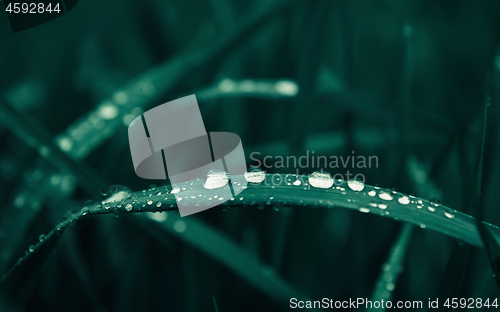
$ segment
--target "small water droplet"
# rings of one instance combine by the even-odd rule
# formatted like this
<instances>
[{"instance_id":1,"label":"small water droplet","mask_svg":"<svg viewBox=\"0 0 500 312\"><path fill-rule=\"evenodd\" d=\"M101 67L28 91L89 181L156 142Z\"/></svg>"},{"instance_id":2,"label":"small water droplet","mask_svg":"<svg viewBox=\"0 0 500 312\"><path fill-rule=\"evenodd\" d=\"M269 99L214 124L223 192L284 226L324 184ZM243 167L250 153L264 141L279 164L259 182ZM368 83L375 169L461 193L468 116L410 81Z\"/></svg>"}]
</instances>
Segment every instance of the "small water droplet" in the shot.
<instances>
[{"instance_id":1,"label":"small water droplet","mask_svg":"<svg viewBox=\"0 0 500 312\"><path fill-rule=\"evenodd\" d=\"M380 204L379 203L378 208L382 209L386 209L387 207L387 205L385 204Z\"/></svg>"},{"instance_id":2,"label":"small water droplet","mask_svg":"<svg viewBox=\"0 0 500 312\"><path fill-rule=\"evenodd\" d=\"M259 168L253 168L252 171L244 173L244 178L249 182L258 184L265 180L266 174L265 176L265 171Z\"/></svg>"},{"instance_id":3,"label":"small water droplet","mask_svg":"<svg viewBox=\"0 0 500 312\"><path fill-rule=\"evenodd\" d=\"M228 184L229 178L227 172L226 172L222 170L216 170L218 169L214 170L210 170L207 174L207 176L206 180L203 185L206 189L214 189L223 187Z\"/></svg>"},{"instance_id":4,"label":"small water droplet","mask_svg":"<svg viewBox=\"0 0 500 312\"><path fill-rule=\"evenodd\" d=\"M429 202L435 206L439 206L437 205L441 204L441 200L439 198L435 197L436 198L432 198Z\"/></svg>"},{"instance_id":5,"label":"small water droplet","mask_svg":"<svg viewBox=\"0 0 500 312\"><path fill-rule=\"evenodd\" d=\"M454 212L450 210L451 211L446 211L444 214L446 217L451 219L455 217Z\"/></svg>"},{"instance_id":6,"label":"small water droplet","mask_svg":"<svg viewBox=\"0 0 500 312\"><path fill-rule=\"evenodd\" d=\"M152 200L148 200L147 203L148 205L152 205L153 203L153 201Z\"/></svg>"},{"instance_id":7,"label":"small water droplet","mask_svg":"<svg viewBox=\"0 0 500 312\"><path fill-rule=\"evenodd\" d=\"M330 174L325 172L313 172L309 177L308 181L309 181L310 185L317 188L331 188L334 182L333 178L331 178Z\"/></svg>"},{"instance_id":8,"label":"small water droplet","mask_svg":"<svg viewBox=\"0 0 500 312\"><path fill-rule=\"evenodd\" d=\"M179 193L180 192L180 188L176 188L178 187L174 188L171 192L173 194Z\"/></svg>"},{"instance_id":9,"label":"small water droplet","mask_svg":"<svg viewBox=\"0 0 500 312\"><path fill-rule=\"evenodd\" d=\"M301 182L298 178L294 183L293 181L293 185L296 186L300 186L301 184Z\"/></svg>"},{"instance_id":10,"label":"small water droplet","mask_svg":"<svg viewBox=\"0 0 500 312\"><path fill-rule=\"evenodd\" d=\"M347 183L349 187L350 188L354 191L362 191L364 188L365 187L364 182L352 179L347 182Z\"/></svg>"},{"instance_id":11,"label":"small water droplet","mask_svg":"<svg viewBox=\"0 0 500 312\"><path fill-rule=\"evenodd\" d=\"M368 208L362 207L358 209L360 210L359 211L363 213L370 213L370 209Z\"/></svg>"},{"instance_id":12,"label":"small water droplet","mask_svg":"<svg viewBox=\"0 0 500 312\"><path fill-rule=\"evenodd\" d=\"M376 196L376 191L374 190L372 190L368 192L368 195L372 197Z\"/></svg>"},{"instance_id":13,"label":"small water droplet","mask_svg":"<svg viewBox=\"0 0 500 312\"><path fill-rule=\"evenodd\" d=\"M159 200L156 205L157 208L158 206L158 208L162 206L162 204Z\"/></svg>"},{"instance_id":14,"label":"small water droplet","mask_svg":"<svg viewBox=\"0 0 500 312\"><path fill-rule=\"evenodd\" d=\"M89 210L89 208L87 207L85 207L81 209L81 214L84 216L88 214Z\"/></svg>"},{"instance_id":15,"label":"small water droplet","mask_svg":"<svg viewBox=\"0 0 500 312\"><path fill-rule=\"evenodd\" d=\"M30 245L29 248L29 252L34 252L35 248L35 246L34 245Z\"/></svg>"},{"instance_id":16,"label":"small water droplet","mask_svg":"<svg viewBox=\"0 0 500 312\"><path fill-rule=\"evenodd\" d=\"M45 240L46 236L43 234L42 233L39 237L39 241L42 242Z\"/></svg>"},{"instance_id":17,"label":"small water droplet","mask_svg":"<svg viewBox=\"0 0 500 312\"><path fill-rule=\"evenodd\" d=\"M422 223L421 225L420 223L420 227L423 229L427 228L426 227L426 225Z\"/></svg>"},{"instance_id":18,"label":"small water droplet","mask_svg":"<svg viewBox=\"0 0 500 312\"><path fill-rule=\"evenodd\" d=\"M390 201L394 199L393 198L389 193L385 192L381 191L383 192L380 192L379 197L380 198L384 200Z\"/></svg>"},{"instance_id":19,"label":"small water droplet","mask_svg":"<svg viewBox=\"0 0 500 312\"><path fill-rule=\"evenodd\" d=\"M406 205L410 203L410 201L408 197L407 196L403 196L399 198L398 197L398 202L401 204Z\"/></svg>"},{"instance_id":20,"label":"small water droplet","mask_svg":"<svg viewBox=\"0 0 500 312\"><path fill-rule=\"evenodd\" d=\"M125 207L126 211L131 211L132 209L132 204L128 203Z\"/></svg>"},{"instance_id":21,"label":"small water droplet","mask_svg":"<svg viewBox=\"0 0 500 312\"><path fill-rule=\"evenodd\" d=\"M431 206L429 206L427 207L429 211L433 212L436 211L436 208Z\"/></svg>"}]
</instances>

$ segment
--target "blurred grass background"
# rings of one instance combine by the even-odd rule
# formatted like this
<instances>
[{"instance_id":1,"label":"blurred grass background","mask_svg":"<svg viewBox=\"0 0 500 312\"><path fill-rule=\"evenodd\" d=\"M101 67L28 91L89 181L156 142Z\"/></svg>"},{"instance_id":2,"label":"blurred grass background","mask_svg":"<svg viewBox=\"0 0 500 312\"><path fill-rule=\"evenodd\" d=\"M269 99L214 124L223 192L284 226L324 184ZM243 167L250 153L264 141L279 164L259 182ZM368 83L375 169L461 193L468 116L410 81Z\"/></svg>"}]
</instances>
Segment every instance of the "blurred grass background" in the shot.
<instances>
[{"instance_id":1,"label":"blurred grass background","mask_svg":"<svg viewBox=\"0 0 500 312\"><path fill-rule=\"evenodd\" d=\"M495 1L342 1L232 1L228 0L114 1L85 0L69 13L49 23L12 35L6 15L0 13L0 99L51 132L56 143L75 159L85 162L110 184L120 184L139 191L153 182L137 178L133 170L127 138L127 123L143 111L188 94L196 93L207 131L232 131L241 137L247 156L256 151L266 155L304 155L307 149L319 155L377 155L380 167L362 170L369 184L392 188L426 198L439 197L444 205L465 212L471 202L470 181L475 176L458 161L463 156L473 169L479 157L486 78L490 71L489 94L492 104L489 110L482 195L482 204L487 222L500 225L497 206L500 171L498 160L500 55L498 49L500 34L499 3ZM68 230L38 274L20 282L2 300L7 311L215 311L213 296L220 311L286 311L287 301L280 305L240 278L221 263L167 232L146 227L132 216L86 218ZM260 259L297 289L317 300L326 297L338 300L371 296L377 277L401 225L395 221L344 210L281 210L246 208L224 212L213 209L195 216L237 243L252 258ZM4 126L0 124L0 268L5 272L27 248L57 224L69 210L80 209L88 199L99 200L100 195L86 192L72 173L61 171ZM395 300L425 300L434 294L455 242L439 234L416 228L409 243L401 275L393 295ZM471 249L460 297L494 297L499 296L483 249ZM294 168L274 170L283 173L296 173ZM301 173L310 173L314 169L301 169Z\"/></svg>"}]
</instances>

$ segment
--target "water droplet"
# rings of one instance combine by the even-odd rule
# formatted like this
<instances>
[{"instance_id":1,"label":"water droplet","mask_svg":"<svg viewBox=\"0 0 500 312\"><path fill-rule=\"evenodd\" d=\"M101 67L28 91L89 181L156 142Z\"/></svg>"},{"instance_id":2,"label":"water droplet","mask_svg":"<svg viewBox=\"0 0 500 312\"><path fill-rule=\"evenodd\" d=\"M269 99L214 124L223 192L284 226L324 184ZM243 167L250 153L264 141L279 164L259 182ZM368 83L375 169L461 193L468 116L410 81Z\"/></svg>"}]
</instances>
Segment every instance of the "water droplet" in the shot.
<instances>
[{"instance_id":1,"label":"water droplet","mask_svg":"<svg viewBox=\"0 0 500 312\"><path fill-rule=\"evenodd\" d=\"M429 202L435 206L439 206L437 205L441 204L441 200L439 198L435 197L436 198L432 198Z\"/></svg>"},{"instance_id":2,"label":"water droplet","mask_svg":"<svg viewBox=\"0 0 500 312\"><path fill-rule=\"evenodd\" d=\"M310 184L314 187L319 188L331 188L334 182L333 178L331 178L330 174L325 172L326 173L320 172L313 172L310 176L308 180Z\"/></svg>"},{"instance_id":3,"label":"water droplet","mask_svg":"<svg viewBox=\"0 0 500 312\"><path fill-rule=\"evenodd\" d=\"M249 182L258 184L265 180L265 171L264 171L259 168L255 168L250 172L245 172L244 174L244 178Z\"/></svg>"},{"instance_id":4,"label":"water droplet","mask_svg":"<svg viewBox=\"0 0 500 312\"><path fill-rule=\"evenodd\" d=\"M178 187L174 188L171 192L173 194L179 193L180 192L180 188L176 188Z\"/></svg>"},{"instance_id":5,"label":"water droplet","mask_svg":"<svg viewBox=\"0 0 500 312\"><path fill-rule=\"evenodd\" d=\"M360 210L359 211L363 213L370 213L370 209L368 208L362 207L358 209Z\"/></svg>"},{"instance_id":6,"label":"water droplet","mask_svg":"<svg viewBox=\"0 0 500 312\"><path fill-rule=\"evenodd\" d=\"M46 236L43 234L42 233L39 237L39 241L42 242L45 240Z\"/></svg>"},{"instance_id":7,"label":"water droplet","mask_svg":"<svg viewBox=\"0 0 500 312\"><path fill-rule=\"evenodd\" d=\"M372 197L376 196L376 191L374 190L372 190L368 192L368 195Z\"/></svg>"},{"instance_id":8,"label":"water droplet","mask_svg":"<svg viewBox=\"0 0 500 312\"><path fill-rule=\"evenodd\" d=\"M162 206L162 204L159 200L156 205L157 208L158 206L158 208Z\"/></svg>"},{"instance_id":9,"label":"water droplet","mask_svg":"<svg viewBox=\"0 0 500 312\"><path fill-rule=\"evenodd\" d=\"M385 204L380 204L379 203L378 208L382 209L386 209L387 207L387 205Z\"/></svg>"},{"instance_id":10,"label":"water droplet","mask_svg":"<svg viewBox=\"0 0 500 312\"><path fill-rule=\"evenodd\" d=\"M350 188L354 191L362 191L364 188L365 187L364 182L352 179L347 182L347 183L349 187Z\"/></svg>"},{"instance_id":11,"label":"water droplet","mask_svg":"<svg viewBox=\"0 0 500 312\"><path fill-rule=\"evenodd\" d=\"M147 203L147 205L152 205L153 203L153 201L152 200L148 200Z\"/></svg>"},{"instance_id":12,"label":"water droplet","mask_svg":"<svg viewBox=\"0 0 500 312\"><path fill-rule=\"evenodd\" d=\"M427 228L426 227L426 225L422 223L421 225L420 223L420 227L423 229Z\"/></svg>"},{"instance_id":13,"label":"water droplet","mask_svg":"<svg viewBox=\"0 0 500 312\"><path fill-rule=\"evenodd\" d=\"M35 248L35 246L34 245L30 245L29 248L29 252L34 252Z\"/></svg>"},{"instance_id":14,"label":"water droplet","mask_svg":"<svg viewBox=\"0 0 500 312\"><path fill-rule=\"evenodd\" d=\"M455 217L454 212L450 210L451 211L446 211L444 214L446 217L451 219Z\"/></svg>"},{"instance_id":15,"label":"water droplet","mask_svg":"<svg viewBox=\"0 0 500 312\"><path fill-rule=\"evenodd\" d=\"M128 203L125 207L126 211L131 211L132 209L132 204Z\"/></svg>"},{"instance_id":16,"label":"water droplet","mask_svg":"<svg viewBox=\"0 0 500 312\"><path fill-rule=\"evenodd\" d=\"M433 212L436 211L436 208L431 206L429 206L427 207L429 211Z\"/></svg>"},{"instance_id":17,"label":"water droplet","mask_svg":"<svg viewBox=\"0 0 500 312\"><path fill-rule=\"evenodd\" d=\"M398 197L398 202L401 204L406 205L410 203L410 201L408 197L407 196L403 196L399 198Z\"/></svg>"},{"instance_id":18,"label":"water droplet","mask_svg":"<svg viewBox=\"0 0 500 312\"><path fill-rule=\"evenodd\" d=\"M129 198L129 196L130 198L132 193L130 189L124 186L120 185L112 185L102 191L101 195L106 199L101 202L104 203L108 203L118 201Z\"/></svg>"},{"instance_id":19,"label":"water droplet","mask_svg":"<svg viewBox=\"0 0 500 312\"><path fill-rule=\"evenodd\" d=\"M214 189L223 187L228 184L229 179L228 175L225 171L215 169L217 170L210 170L207 174L207 178L203 185L206 189Z\"/></svg>"},{"instance_id":20,"label":"water droplet","mask_svg":"<svg viewBox=\"0 0 500 312\"><path fill-rule=\"evenodd\" d=\"M384 200L390 201L394 199L393 198L389 193L385 192L381 191L383 192L380 192L379 197L380 198Z\"/></svg>"},{"instance_id":21,"label":"water droplet","mask_svg":"<svg viewBox=\"0 0 500 312\"><path fill-rule=\"evenodd\" d=\"M81 214L84 216L88 214L89 210L89 208L87 207L85 207L81 209Z\"/></svg>"},{"instance_id":22,"label":"water droplet","mask_svg":"<svg viewBox=\"0 0 500 312\"><path fill-rule=\"evenodd\" d=\"M301 182L298 178L294 183L293 181L293 185L298 186L302 185L301 184Z\"/></svg>"}]
</instances>

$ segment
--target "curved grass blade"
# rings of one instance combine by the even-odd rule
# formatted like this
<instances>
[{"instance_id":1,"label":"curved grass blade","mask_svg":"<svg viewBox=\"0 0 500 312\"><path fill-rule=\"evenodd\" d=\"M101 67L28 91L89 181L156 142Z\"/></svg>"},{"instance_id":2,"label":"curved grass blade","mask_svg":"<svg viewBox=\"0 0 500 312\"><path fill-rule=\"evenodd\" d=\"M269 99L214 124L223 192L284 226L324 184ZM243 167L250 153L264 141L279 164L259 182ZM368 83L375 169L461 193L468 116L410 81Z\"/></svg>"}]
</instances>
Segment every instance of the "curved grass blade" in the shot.
<instances>
[{"instance_id":1,"label":"curved grass blade","mask_svg":"<svg viewBox=\"0 0 500 312\"><path fill-rule=\"evenodd\" d=\"M306 176L275 174L267 174L264 181L258 185L249 185L238 197L221 204L225 208L260 207L264 206L273 207L285 206L290 207L329 208L345 208L389 218L427 228L478 247L484 247L483 243L476 227L475 220L472 216L453 210L445 206L416 197L381 188L364 185L362 190L350 188L346 181L337 180L332 188L316 188L309 185ZM73 214L49 233L46 239L33 246L33 251L19 260L4 276L0 283L4 283L12 273L20 267L42 246L53 240L59 233L82 217L90 215L169 211L177 210L175 196L183 196L187 201L192 200L203 202L209 200L206 195L200 194L192 190L193 184L203 184L203 179L186 182L185 190L179 190L176 194L172 194L169 186L136 192L130 198L115 202L110 202L85 207L79 212ZM500 242L500 227L483 222L484 226L492 235L492 239ZM305 182L298 186L293 184L298 179ZM276 181L283 181L279 185ZM178 221L189 220L184 218Z\"/></svg>"},{"instance_id":2,"label":"curved grass blade","mask_svg":"<svg viewBox=\"0 0 500 312\"><path fill-rule=\"evenodd\" d=\"M486 250L497 286L500 290L500 246L498 241L496 241L489 229L484 224L482 221L484 220L483 211L481 208L481 193L483 170L484 156L484 152L486 136L488 108L491 100L488 94L489 82L489 74L488 77L488 81L486 84L485 100L483 120L483 131L481 147L481 151L478 164L476 178L476 183L473 189L473 202L471 208L472 213L476 218L476 224Z\"/></svg>"},{"instance_id":3,"label":"curved grass blade","mask_svg":"<svg viewBox=\"0 0 500 312\"><path fill-rule=\"evenodd\" d=\"M409 224L405 224L401 229L390 251L387 259L382 267L382 271L380 275L375 289L371 297L372 302L381 300L388 301L392 299L392 292L395 288L398 277L403 268L402 266L406 254L406 250L411 239L411 235L414 227ZM384 311L385 307L383 308L370 308L366 311Z\"/></svg>"},{"instance_id":4,"label":"curved grass blade","mask_svg":"<svg viewBox=\"0 0 500 312\"><path fill-rule=\"evenodd\" d=\"M219 312L218 306L216 300L214 296L212 296L213 301L215 310L215 312Z\"/></svg>"}]
</instances>

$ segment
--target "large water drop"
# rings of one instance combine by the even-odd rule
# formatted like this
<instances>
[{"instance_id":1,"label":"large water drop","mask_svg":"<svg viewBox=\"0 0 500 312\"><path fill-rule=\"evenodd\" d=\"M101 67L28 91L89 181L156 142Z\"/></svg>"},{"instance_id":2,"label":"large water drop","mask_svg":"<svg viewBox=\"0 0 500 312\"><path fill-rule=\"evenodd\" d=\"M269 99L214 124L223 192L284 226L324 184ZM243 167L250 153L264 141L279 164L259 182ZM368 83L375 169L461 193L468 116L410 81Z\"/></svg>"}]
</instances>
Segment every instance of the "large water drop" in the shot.
<instances>
[{"instance_id":1,"label":"large water drop","mask_svg":"<svg viewBox=\"0 0 500 312\"><path fill-rule=\"evenodd\" d=\"M309 184L317 188L331 188L334 182L329 173L318 172L314 172L310 175L309 180Z\"/></svg>"},{"instance_id":2,"label":"large water drop","mask_svg":"<svg viewBox=\"0 0 500 312\"><path fill-rule=\"evenodd\" d=\"M217 170L210 170L207 174L207 178L203 185L207 189L214 189L223 187L228 184L229 178L228 173L223 170L219 170L215 169Z\"/></svg>"}]
</instances>

